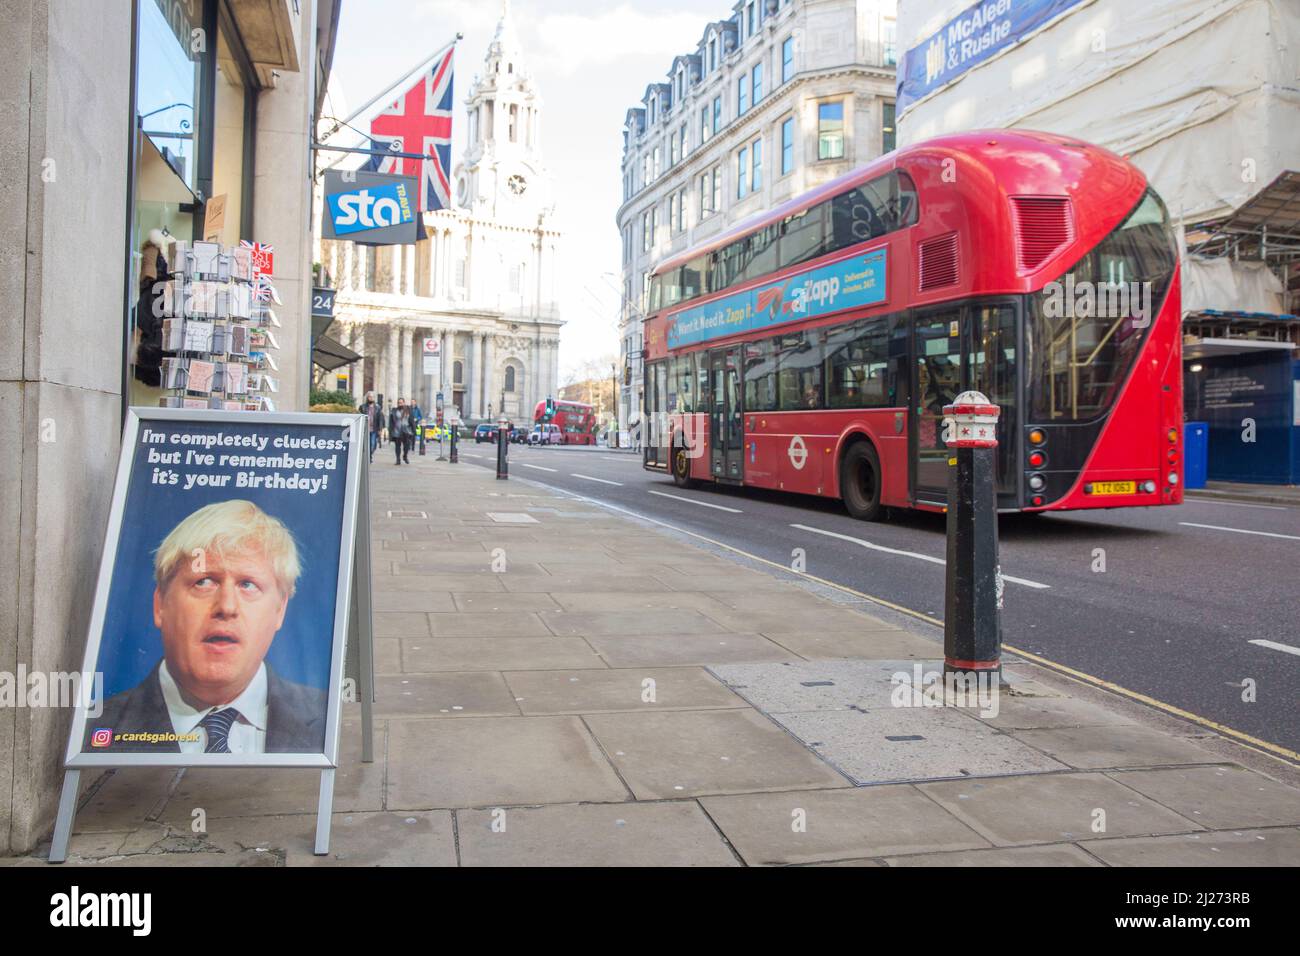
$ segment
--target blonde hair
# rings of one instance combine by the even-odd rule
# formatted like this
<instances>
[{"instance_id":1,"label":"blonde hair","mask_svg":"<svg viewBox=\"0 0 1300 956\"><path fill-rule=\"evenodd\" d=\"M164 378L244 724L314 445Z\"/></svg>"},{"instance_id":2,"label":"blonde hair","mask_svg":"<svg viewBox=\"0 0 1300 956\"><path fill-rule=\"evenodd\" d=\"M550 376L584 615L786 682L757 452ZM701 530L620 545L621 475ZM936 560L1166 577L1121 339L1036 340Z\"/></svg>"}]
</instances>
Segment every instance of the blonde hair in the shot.
<instances>
[{"instance_id":1,"label":"blonde hair","mask_svg":"<svg viewBox=\"0 0 1300 956\"><path fill-rule=\"evenodd\" d=\"M269 559L280 589L287 599L293 596L301 569L296 545L291 533L281 521L267 514L251 501L235 499L206 505L190 514L171 531L156 551L154 562L155 578L158 589L163 591L182 563L194 560L194 552L214 553L221 557L259 551Z\"/></svg>"}]
</instances>

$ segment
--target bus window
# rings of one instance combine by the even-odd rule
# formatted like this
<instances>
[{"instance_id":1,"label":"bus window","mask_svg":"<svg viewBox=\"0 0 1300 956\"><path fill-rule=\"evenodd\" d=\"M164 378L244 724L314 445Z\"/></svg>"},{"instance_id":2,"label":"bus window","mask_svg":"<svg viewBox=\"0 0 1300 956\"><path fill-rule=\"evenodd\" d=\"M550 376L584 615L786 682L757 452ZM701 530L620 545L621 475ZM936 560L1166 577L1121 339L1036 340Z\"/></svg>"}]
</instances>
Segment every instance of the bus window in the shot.
<instances>
[{"instance_id":1,"label":"bus window","mask_svg":"<svg viewBox=\"0 0 1300 956\"><path fill-rule=\"evenodd\" d=\"M828 381L827 408L879 407L890 403L885 385L888 365L888 332L886 319L881 318L836 329L829 334L826 343L826 357Z\"/></svg>"},{"instance_id":2,"label":"bus window","mask_svg":"<svg viewBox=\"0 0 1300 956\"><path fill-rule=\"evenodd\" d=\"M821 255L825 252L824 219L824 203L786 218L781 224L778 256L780 267L784 268L803 262Z\"/></svg>"},{"instance_id":3,"label":"bus window","mask_svg":"<svg viewBox=\"0 0 1300 956\"><path fill-rule=\"evenodd\" d=\"M820 340L821 334L817 331L780 335L774 340L777 353L778 404L779 410L814 409L822 406L822 352Z\"/></svg>"},{"instance_id":4,"label":"bus window","mask_svg":"<svg viewBox=\"0 0 1300 956\"><path fill-rule=\"evenodd\" d=\"M776 363L772 340L764 340L744 344L744 407L746 411L759 412L777 410L776 383Z\"/></svg>"}]
</instances>

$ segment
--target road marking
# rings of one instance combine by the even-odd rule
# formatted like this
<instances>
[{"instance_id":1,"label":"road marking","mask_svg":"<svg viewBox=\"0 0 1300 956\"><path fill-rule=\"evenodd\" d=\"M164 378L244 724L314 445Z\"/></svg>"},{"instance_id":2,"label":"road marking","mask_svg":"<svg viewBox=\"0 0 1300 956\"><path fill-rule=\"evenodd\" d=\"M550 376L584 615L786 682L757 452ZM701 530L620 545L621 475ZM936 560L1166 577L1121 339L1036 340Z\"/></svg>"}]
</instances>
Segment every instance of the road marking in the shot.
<instances>
[{"instance_id":1,"label":"road marking","mask_svg":"<svg viewBox=\"0 0 1300 956\"><path fill-rule=\"evenodd\" d=\"M635 462L638 460L635 456L629 455L616 457L614 456L602 456L604 460L617 461L621 463L630 462Z\"/></svg>"},{"instance_id":2,"label":"road marking","mask_svg":"<svg viewBox=\"0 0 1300 956\"><path fill-rule=\"evenodd\" d=\"M618 486L622 486L623 483L595 477L577 473L571 473L571 476L583 479L606 484Z\"/></svg>"},{"instance_id":3,"label":"road marking","mask_svg":"<svg viewBox=\"0 0 1300 956\"><path fill-rule=\"evenodd\" d=\"M1284 506L1256 504L1224 501L1197 497L1189 497L1184 500L1188 503L1211 504L1226 506L1244 507L1274 510L1292 510Z\"/></svg>"},{"instance_id":4,"label":"road marking","mask_svg":"<svg viewBox=\"0 0 1300 956\"><path fill-rule=\"evenodd\" d=\"M1262 639L1249 640L1248 643L1295 655L1300 657L1300 648L1284 644Z\"/></svg>"},{"instance_id":5,"label":"road marking","mask_svg":"<svg viewBox=\"0 0 1300 956\"><path fill-rule=\"evenodd\" d=\"M1188 522L1179 522L1180 525L1245 534L1300 541L1300 536L1282 534L1241 529Z\"/></svg>"},{"instance_id":6,"label":"road marking","mask_svg":"<svg viewBox=\"0 0 1300 956\"><path fill-rule=\"evenodd\" d=\"M483 456L478 454L466 452L462 454L464 454L468 457L477 458L482 458Z\"/></svg>"},{"instance_id":7,"label":"road marking","mask_svg":"<svg viewBox=\"0 0 1300 956\"><path fill-rule=\"evenodd\" d=\"M1006 651L1074 680L1106 690L1221 734L1248 748L1286 761L1294 765L1300 765L1300 753L1261 739L1115 683L1078 670L1004 642L1002 646ZM794 572L788 567L726 543L600 499L592 499L559 486L542 486L578 500L648 522L697 539L765 565L790 577L812 581L941 628L945 625L941 619L833 581L804 572Z\"/></svg>"},{"instance_id":8,"label":"road marking","mask_svg":"<svg viewBox=\"0 0 1300 956\"><path fill-rule=\"evenodd\" d=\"M648 489L648 493L654 495L694 504L727 512L740 514L738 513L744 513L739 509L718 505L678 495Z\"/></svg>"},{"instance_id":9,"label":"road marking","mask_svg":"<svg viewBox=\"0 0 1300 956\"><path fill-rule=\"evenodd\" d=\"M854 543L874 551L919 559L942 566L946 565L946 560L932 556L910 551L891 548L871 543L862 539L801 524L792 524L791 527ZM1050 585L1026 579L1003 574L1003 580L1037 589L1050 589Z\"/></svg>"},{"instance_id":10,"label":"road marking","mask_svg":"<svg viewBox=\"0 0 1300 956\"><path fill-rule=\"evenodd\" d=\"M559 470L556 469L523 462L518 463L523 467L527 467L538 470L555 473Z\"/></svg>"}]
</instances>

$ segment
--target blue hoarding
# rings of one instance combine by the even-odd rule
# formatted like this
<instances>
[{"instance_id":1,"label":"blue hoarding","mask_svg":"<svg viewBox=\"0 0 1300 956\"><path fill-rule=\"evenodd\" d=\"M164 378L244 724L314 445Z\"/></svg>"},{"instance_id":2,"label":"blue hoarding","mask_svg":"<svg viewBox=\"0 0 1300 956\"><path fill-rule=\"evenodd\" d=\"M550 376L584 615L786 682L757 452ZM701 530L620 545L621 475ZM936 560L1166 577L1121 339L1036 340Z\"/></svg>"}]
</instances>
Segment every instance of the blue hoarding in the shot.
<instances>
[{"instance_id":1,"label":"blue hoarding","mask_svg":"<svg viewBox=\"0 0 1300 956\"><path fill-rule=\"evenodd\" d=\"M675 348L800 320L816 318L848 309L883 303L886 299L886 248L881 248L860 256L855 256L786 277L670 314L667 335L668 348Z\"/></svg>"},{"instance_id":2,"label":"blue hoarding","mask_svg":"<svg viewBox=\"0 0 1300 956\"><path fill-rule=\"evenodd\" d=\"M963 11L930 36L905 52L897 69L896 109L900 115L919 99L950 82L1007 47L1014 44L1063 13L1080 4L1084 0L982 0Z\"/></svg>"}]
</instances>

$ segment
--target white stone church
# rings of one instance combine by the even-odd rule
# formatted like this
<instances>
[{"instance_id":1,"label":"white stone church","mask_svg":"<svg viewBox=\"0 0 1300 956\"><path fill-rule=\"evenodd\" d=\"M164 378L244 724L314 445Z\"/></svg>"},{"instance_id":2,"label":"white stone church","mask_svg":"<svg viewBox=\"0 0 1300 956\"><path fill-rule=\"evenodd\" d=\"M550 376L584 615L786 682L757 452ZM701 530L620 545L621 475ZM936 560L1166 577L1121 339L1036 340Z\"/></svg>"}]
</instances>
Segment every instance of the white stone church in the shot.
<instances>
[{"instance_id":1,"label":"white stone church","mask_svg":"<svg viewBox=\"0 0 1300 956\"><path fill-rule=\"evenodd\" d=\"M354 366L347 386L359 404L368 390L384 395L386 403L399 397L414 398L431 418L436 394L441 390L448 410L455 406L466 421L506 415L516 422L530 422L536 403L557 394L560 318L556 294L559 233L555 226L551 184L540 152L541 98L523 63L508 7L487 50L484 74L473 79L466 102L468 147L452 173L453 209L423 214L428 239L406 246L369 247L345 241L321 240L319 258L338 289L331 335L365 358ZM441 381L423 373L422 351L424 338L441 339Z\"/></svg>"}]
</instances>

